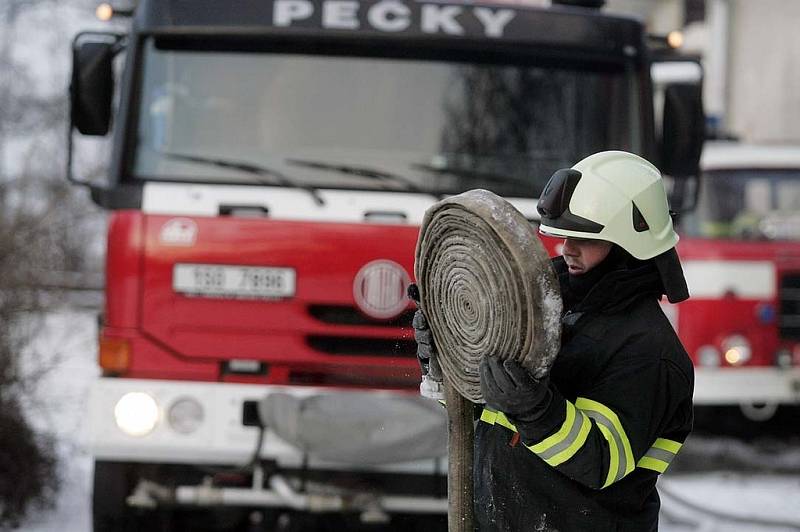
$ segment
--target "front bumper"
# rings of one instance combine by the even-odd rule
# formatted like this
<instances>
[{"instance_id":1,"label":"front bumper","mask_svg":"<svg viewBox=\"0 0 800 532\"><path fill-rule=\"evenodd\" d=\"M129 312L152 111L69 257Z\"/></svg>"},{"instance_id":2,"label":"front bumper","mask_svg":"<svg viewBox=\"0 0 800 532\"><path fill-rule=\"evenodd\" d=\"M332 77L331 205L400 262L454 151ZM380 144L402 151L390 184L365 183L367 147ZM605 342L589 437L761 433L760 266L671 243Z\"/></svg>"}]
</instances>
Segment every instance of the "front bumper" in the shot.
<instances>
[{"instance_id":1,"label":"front bumper","mask_svg":"<svg viewBox=\"0 0 800 532\"><path fill-rule=\"evenodd\" d=\"M353 396L353 392L305 387L111 378L101 378L96 381L91 390L89 407L92 432L92 449L95 460L123 462L230 465L237 466L249 463L253 458L258 442L259 427L243 425L243 406L246 401L259 401L270 394L286 394L301 398L323 393L332 396L337 394ZM259 459L272 461L281 468L290 469L301 468L358 471L356 470L428 474L441 471L446 458L442 456L399 463L359 464L335 462L316 458L279 437L273 430L267 428L259 452ZM145 436L132 436L122 431L115 422L114 408L120 398L130 392L144 392L155 400L159 409L159 418L154 429ZM180 433L170 426L166 413L174 402L188 397L198 401L202 407L203 421L195 431L189 434ZM368 391L363 393L364 404L377 404L382 399L407 396L404 392ZM446 413L441 409L443 427L446 423Z\"/></svg>"},{"instance_id":2,"label":"front bumper","mask_svg":"<svg viewBox=\"0 0 800 532\"><path fill-rule=\"evenodd\" d=\"M775 368L743 367L739 368L695 368L694 405L731 405L761 403L772 404L800 404L800 368L783 369Z\"/></svg>"}]
</instances>

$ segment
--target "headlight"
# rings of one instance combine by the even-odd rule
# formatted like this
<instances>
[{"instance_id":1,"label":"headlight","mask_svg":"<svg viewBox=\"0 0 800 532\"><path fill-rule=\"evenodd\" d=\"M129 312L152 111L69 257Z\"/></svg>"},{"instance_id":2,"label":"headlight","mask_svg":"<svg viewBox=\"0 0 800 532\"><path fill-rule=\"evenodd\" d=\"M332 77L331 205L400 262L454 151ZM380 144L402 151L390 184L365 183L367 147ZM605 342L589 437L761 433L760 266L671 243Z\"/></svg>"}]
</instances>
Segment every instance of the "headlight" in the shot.
<instances>
[{"instance_id":1,"label":"headlight","mask_svg":"<svg viewBox=\"0 0 800 532\"><path fill-rule=\"evenodd\" d=\"M188 434L195 431L202 423L204 419L204 411L202 406L195 398L186 397L176 400L170 407L167 414L167 419L170 426L176 431L184 434Z\"/></svg>"},{"instance_id":2,"label":"headlight","mask_svg":"<svg viewBox=\"0 0 800 532\"><path fill-rule=\"evenodd\" d=\"M716 347L709 345L704 345L699 348L696 355L698 363L702 366L711 367L718 367L720 364L720 352Z\"/></svg>"},{"instance_id":3,"label":"headlight","mask_svg":"<svg viewBox=\"0 0 800 532\"><path fill-rule=\"evenodd\" d=\"M132 436L143 436L151 432L157 424L159 419L159 408L154 398L147 393L139 392L129 392L122 397L117 403L114 409L114 414L117 426L124 432Z\"/></svg>"},{"instance_id":4,"label":"headlight","mask_svg":"<svg viewBox=\"0 0 800 532\"><path fill-rule=\"evenodd\" d=\"M742 365L751 359L752 352L750 344L746 337L739 335L732 335L725 338L722 343L722 350L727 363L734 366Z\"/></svg>"}]
</instances>

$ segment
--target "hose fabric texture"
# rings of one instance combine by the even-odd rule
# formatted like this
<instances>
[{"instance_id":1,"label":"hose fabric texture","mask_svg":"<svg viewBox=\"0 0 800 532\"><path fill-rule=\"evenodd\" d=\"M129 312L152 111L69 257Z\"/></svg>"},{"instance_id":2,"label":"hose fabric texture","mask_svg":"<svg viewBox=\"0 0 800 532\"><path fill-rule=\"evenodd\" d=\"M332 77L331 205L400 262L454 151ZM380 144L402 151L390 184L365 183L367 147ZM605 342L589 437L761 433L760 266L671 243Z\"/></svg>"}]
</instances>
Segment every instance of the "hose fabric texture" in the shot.
<instances>
[{"instance_id":1,"label":"hose fabric texture","mask_svg":"<svg viewBox=\"0 0 800 532\"><path fill-rule=\"evenodd\" d=\"M547 254L531 223L508 202L487 190L473 190L443 200L430 207L424 217L416 248L415 275L420 291L420 305L428 320L444 376L462 396L474 402L482 402L479 372L480 359L485 355L515 359L538 378L546 375L560 347L560 321L562 304L558 282Z\"/></svg>"}]
</instances>

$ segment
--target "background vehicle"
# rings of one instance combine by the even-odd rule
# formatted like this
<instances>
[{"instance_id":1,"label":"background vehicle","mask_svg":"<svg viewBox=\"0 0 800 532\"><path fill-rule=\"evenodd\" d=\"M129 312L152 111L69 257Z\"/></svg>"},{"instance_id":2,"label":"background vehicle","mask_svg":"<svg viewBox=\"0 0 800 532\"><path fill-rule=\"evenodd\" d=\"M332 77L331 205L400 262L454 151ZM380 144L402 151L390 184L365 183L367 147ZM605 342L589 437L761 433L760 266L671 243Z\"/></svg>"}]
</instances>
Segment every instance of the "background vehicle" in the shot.
<instances>
[{"instance_id":1,"label":"background vehicle","mask_svg":"<svg viewBox=\"0 0 800 532\"><path fill-rule=\"evenodd\" d=\"M664 85L662 105L654 114L650 71L652 60L640 22L579 6L532 7L506 4L387 2L197 0L193 2L142 0L127 35L87 33L75 38L71 120L80 133L103 136L110 130L114 57L125 58L114 128L114 154L106 184L89 184L95 202L111 211L108 235L106 304L100 341L102 376L94 386L91 403L95 460L94 520L96 530L115 530L156 518L163 526L232 525L345 528L389 521L405 531L414 523L426 530L445 512L443 410L417 397L419 379L406 295L418 226L427 207L442 196L485 187L505 196L534 222L536 198L551 172L602 149L627 149L655 160L680 183L697 174L703 124L698 84Z\"/></svg>"},{"instance_id":2,"label":"background vehicle","mask_svg":"<svg viewBox=\"0 0 800 532\"><path fill-rule=\"evenodd\" d=\"M692 296L690 300L672 309L672 316L684 344L695 359L697 378L695 400L700 405L739 405L743 414L752 421L764 421L772 417L780 404L797 404L800 400L800 228L800 148L785 146L758 146L718 141L705 144L702 161L703 171L696 208L682 215L680 226L682 238L679 249Z\"/></svg>"}]
</instances>

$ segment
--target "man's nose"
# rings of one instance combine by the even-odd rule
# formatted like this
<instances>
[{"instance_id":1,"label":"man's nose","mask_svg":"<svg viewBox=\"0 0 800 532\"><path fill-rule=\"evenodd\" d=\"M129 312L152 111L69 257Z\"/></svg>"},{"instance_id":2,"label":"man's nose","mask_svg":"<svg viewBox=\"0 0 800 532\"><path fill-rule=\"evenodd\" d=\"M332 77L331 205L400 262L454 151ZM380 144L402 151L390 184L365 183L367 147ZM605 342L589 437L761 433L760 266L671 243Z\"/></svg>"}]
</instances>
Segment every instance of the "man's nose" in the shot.
<instances>
[{"instance_id":1,"label":"man's nose","mask_svg":"<svg viewBox=\"0 0 800 532\"><path fill-rule=\"evenodd\" d=\"M568 238L564 240L562 251L563 255L573 256L577 256L578 252L577 248L574 243L571 239Z\"/></svg>"}]
</instances>

